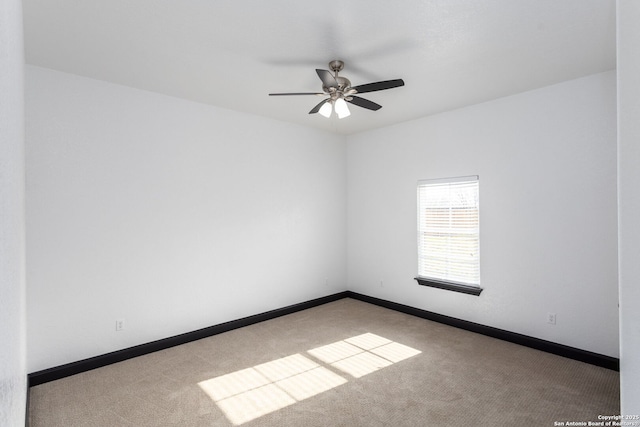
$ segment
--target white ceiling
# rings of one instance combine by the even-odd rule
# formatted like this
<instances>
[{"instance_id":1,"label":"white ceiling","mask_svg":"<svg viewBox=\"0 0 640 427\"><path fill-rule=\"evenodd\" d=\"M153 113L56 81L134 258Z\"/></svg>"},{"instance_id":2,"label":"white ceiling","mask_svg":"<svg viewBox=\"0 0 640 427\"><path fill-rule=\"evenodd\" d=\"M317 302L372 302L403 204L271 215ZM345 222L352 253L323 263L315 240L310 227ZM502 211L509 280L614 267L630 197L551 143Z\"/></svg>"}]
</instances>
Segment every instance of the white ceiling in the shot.
<instances>
[{"instance_id":1,"label":"white ceiling","mask_svg":"<svg viewBox=\"0 0 640 427\"><path fill-rule=\"evenodd\" d=\"M473 104L615 68L615 0L405 0L398 2L379 0L269 0L24 0L26 63L268 117L343 134L351 134ZM355 85L401 77L407 83L404 87L361 95L384 106L377 113L351 105L352 116L341 120L306 113L321 100L314 96L268 97L269 92L314 92L322 89L314 68L327 69L331 59L345 60L343 74Z\"/></svg>"}]
</instances>

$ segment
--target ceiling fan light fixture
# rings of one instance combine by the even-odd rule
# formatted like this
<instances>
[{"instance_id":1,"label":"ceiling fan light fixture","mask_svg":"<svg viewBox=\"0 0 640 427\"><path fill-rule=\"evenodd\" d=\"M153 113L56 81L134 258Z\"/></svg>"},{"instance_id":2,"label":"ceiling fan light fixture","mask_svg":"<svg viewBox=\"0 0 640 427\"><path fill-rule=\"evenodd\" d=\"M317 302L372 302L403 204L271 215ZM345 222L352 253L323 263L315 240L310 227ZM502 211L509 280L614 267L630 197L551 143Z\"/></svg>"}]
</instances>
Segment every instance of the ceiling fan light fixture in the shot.
<instances>
[{"instance_id":1,"label":"ceiling fan light fixture","mask_svg":"<svg viewBox=\"0 0 640 427\"><path fill-rule=\"evenodd\" d=\"M323 116L327 118L329 118L331 115L332 111L332 107L331 102L328 101L324 103L318 112Z\"/></svg>"},{"instance_id":2,"label":"ceiling fan light fixture","mask_svg":"<svg viewBox=\"0 0 640 427\"><path fill-rule=\"evenodd\" d=\"M379 110L382 106L373 102L355 95L358 94L379 91L404 86L403 79L388 80L369 83L352 87L349 79L337 74L344 68L344 62L337 60L329 62L329 66L333 72L321 69L316 69L316 72L322 83L322 92L269 93L269 96L296 95L319 95L324 97L329 96L321 101L312 108L309 114L314 114L319 113L326 118L330 118L334 110L340 119L350 116L350 111L347 105L348 102L362 108L374 111Z\"/></svg>"},{"instance_id":3,"label":"ceiling fan light fixture","mask_svg":"<svg viewBox=\"0 0 640 427\"><path fill-rule=\"evenodd\" d=\"M343 98L338 98L335 102L335 109L336 113L340 119L350 116L350 112L346 102Z\"/></svg>"}]
</instances>

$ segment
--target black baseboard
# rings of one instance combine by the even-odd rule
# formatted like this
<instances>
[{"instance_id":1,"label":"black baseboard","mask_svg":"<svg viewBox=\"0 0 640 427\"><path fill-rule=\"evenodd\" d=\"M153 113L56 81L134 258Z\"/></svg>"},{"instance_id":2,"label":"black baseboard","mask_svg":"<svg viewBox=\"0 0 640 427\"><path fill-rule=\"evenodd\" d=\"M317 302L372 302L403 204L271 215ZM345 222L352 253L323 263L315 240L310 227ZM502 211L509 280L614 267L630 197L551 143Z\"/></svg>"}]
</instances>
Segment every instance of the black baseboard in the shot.
<instances>
[{"instance_id":1,"label":"black baseboard","mask_svg":"<svg viewBox=\"0 0 640 427\"><path fill-rule=\"evenodd\" d=\"M30 410L30 389L31 385L30 382L29 377L27 374L26 383L26 400L25 421L25 427L29 427L30 425L30 416L29 418Z\"/></svg>"},{"instance_id":2,"label":"black baseboard","mask_svg":"<svg viewBox=\"0 0 640 427\"><path fill-rule=\"evenodd\" d=\"M619 359L516 333L459 319L350 291L345 291L335 294L255 315L140 345L29 374L27 381L27 388L119 362L225 332L307 309L345 298L351 298L429 320L536 349L613 370L619 371ZM29 395L27 393L27 411Z\"/></svg>"},{"instance_id":3,"label":"black baseboard","mask_svg":"<svg viewBox=\"0 0 640 427\"><path fill-rule=\"evenodd\" d=\"M554 354L587 363L616 371L620 371L620 360L616 358L576 348L536 338L500 329L479 324L439 314L397 303L353 292L347 291L348 297L429 320L434 321L484 335Z\"/></svg>"},{"instance_id":4,"label":"black baseboard","mask_svg":"<svg viewBox=\"0 0 640 427\"><path fill-rule=\"evenodd\" d=\"M194 331L136 346L98 356L35 372L28 375L29 386L34 386L98 368L157 351L165 349L215 335L225 332L307 309L348 297L348 292L342 292L262 313L231 321Z\"/></svg>"}]
</instances>

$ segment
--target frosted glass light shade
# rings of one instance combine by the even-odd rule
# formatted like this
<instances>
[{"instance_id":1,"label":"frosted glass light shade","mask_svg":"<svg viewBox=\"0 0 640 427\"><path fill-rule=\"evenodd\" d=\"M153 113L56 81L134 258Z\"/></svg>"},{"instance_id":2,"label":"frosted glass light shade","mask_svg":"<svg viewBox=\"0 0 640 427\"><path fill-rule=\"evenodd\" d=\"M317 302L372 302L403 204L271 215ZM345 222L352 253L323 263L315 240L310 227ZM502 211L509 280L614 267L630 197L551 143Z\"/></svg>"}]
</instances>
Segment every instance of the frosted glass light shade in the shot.
<instances>
[{"instance_id":1,"label":"frosted glass light shade","mask_svg":"<svg viewBox=\"0 0 640 427\"><path fill-rule=\"evenodd\" d=\"M339 119L350 116L350 112L348 108L347 104L345 100L341 98L340 98L335 101L335 109L337 116L338 114Z\"/></svg>"},{"instance_id":2,"label":"frosted glass light shade","mask_svg":"<svg viewBox=\"0 0 640 427\"><path fill-rule=\"evenodd\" d=\"M318 113L327 118L329 118L332 112L332 106L330 102L325 102L322 106L319 111L320 112Z\"/></svg>"}]
</instances>

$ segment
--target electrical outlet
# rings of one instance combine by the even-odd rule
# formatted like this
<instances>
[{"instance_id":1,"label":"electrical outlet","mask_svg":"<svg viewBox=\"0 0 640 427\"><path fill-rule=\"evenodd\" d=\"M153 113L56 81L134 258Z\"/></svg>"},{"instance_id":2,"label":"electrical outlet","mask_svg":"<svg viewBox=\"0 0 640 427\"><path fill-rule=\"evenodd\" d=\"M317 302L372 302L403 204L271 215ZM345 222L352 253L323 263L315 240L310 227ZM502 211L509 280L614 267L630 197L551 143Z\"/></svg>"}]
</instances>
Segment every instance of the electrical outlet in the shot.
<instances>
[{"instance_id":1,"label":"electrical outlet","mask_svg":"<svg viewBox=\"0 0 640 427\"><path fill-rule=\"evenodd\" d=\"M116 326L115 330L117 331L121 331L124 330L125 324L125 319L121 318L123 319L116 319Z\"/></svg>"},{"instance_id":2,"label":"electrical outlet","mask_svg":"<svg viewBox=\"0 0 640 427\"><path fill-rule=\"evenodd\" d=\"M381 278L380 283L380 287L383 288L384 288L384 282Z\"/></svg>"},{"instance_id":3,"label":"electrical outlet","mask_svg":"<svg viewBox=\"0 0 640 427\"><path fill-rule=\"evenodd\" d=\"M325 278L325 284L324 282L325 287L328 287L329 285L329 279L327 278Z\"/></svg>"},{"instance_id":4,"label":"electrical outlet","mask_svg":"<svg viewBox=\"0 0 640 427\"><path fill-rule=\"evenodd\" d=\"M554 313L548 313L547 318L547 323L554 325L556 324L556 314Z\"/></svg>"}]
</instances>

